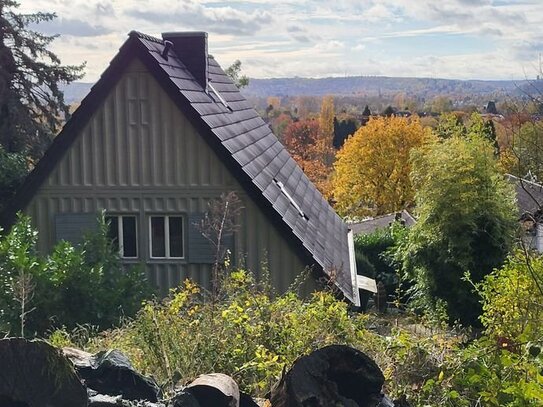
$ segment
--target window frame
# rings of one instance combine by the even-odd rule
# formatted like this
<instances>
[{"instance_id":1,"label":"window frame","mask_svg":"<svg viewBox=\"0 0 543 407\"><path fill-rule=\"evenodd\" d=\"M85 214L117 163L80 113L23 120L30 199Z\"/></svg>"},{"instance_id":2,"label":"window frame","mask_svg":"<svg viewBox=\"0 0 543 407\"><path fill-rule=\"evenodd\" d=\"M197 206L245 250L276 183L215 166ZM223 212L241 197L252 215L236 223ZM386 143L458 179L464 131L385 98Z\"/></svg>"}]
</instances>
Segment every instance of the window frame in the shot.
<instances>
[{"instance_id":1,"label":"window frame","mask_svg":"<svg viewBox=\"0 0 543 407\"><path fill-rule=\"evenodd\" d=\"M115 217L117 224L117 230L118 234L117 238L118 244L118 254L121 259L126 260L136 260L140 258L139 247L138 217L137 214L112 214L106 213L105 215L106 221L109 218L110 223ZM136 256L124 256L124 235L123 218L134 218L135 222L135 242Z\"/></svg>"},{"instance_id":2,"label":"window frame","mask_svg":"<svg viewBox=\"0 0 543 407\"><path fill-rule=\"evenodd\" d=\"M185 245L186 241L185 234L185 216L181 214L154 214L149 216L148 222L149 230L148 228L149 244L149 259L154 260L186 260L186 249ZM170 256L170 227L169 229L170 224L169 219L172 218L181 218L181 225L182 249L183 257L174 257ZM164 234L165 256L161 256L159 257L153 256L153 246L152 223L153 218L164 218Z\"/></svg>"}]
</instances>

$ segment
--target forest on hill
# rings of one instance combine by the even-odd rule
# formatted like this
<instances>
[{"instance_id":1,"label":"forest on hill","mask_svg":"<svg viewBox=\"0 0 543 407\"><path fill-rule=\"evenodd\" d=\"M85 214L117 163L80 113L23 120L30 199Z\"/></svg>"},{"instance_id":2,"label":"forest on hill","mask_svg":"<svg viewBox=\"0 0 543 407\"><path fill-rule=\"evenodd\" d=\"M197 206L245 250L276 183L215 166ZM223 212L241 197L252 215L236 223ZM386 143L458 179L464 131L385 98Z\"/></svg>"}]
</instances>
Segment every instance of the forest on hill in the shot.
<instances>
[{"instance_id":1,"label":"forest on hill","mask_svg":"<svg viewBox=\"0 0 543 407\"><path fill-rule=\"evenodd\" d=\"M291 78L277 78L261 79L251 78L248 86L243 89L243 94L249 98L265 98L269 96L322 96L327 94L342 96L380 96L385 97L402 92L426 99L441 95L454 95L458 97L482 97L494 99L507 95L512 96L519 95L526 86L527 81L498 80L494 81L486 80L465 80L430 78L414 78L371 76L349 76L347 77L312 78L295 77ZM63 88L66 103L80 102L88 92L93 84L88 82L73 82Z\"/></svg>"}]
</instances>

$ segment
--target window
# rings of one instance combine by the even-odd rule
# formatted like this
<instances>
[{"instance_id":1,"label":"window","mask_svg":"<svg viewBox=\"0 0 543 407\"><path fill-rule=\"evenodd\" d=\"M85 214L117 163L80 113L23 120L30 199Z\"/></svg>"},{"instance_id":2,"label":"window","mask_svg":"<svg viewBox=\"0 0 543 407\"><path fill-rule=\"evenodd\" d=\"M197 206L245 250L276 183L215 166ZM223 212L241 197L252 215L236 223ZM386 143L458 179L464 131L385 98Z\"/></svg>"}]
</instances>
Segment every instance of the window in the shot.
<instances>
[{"instance_id":1,"label":"window","mask_svg":"<svg viewBox=\"0 0 543 407\"><path fill-rule=\"evenodd\" d=\"M179 216L150 216L150 246L151 258L184 258L183 237L183 217Z\"/></svg>"},{"instance_id":2,"label":"window","mask_svg":"<svg viewBox=\"0 0 543 407\"><path fill-rule=\"evenodd\" d=\"M138 258L137 247L137 227L136 216L131 215L127 216L106 216L106 220L109 225L108 237L112 240L114 246L118 251L121 258Z\"/></svg>"}]
</instances>

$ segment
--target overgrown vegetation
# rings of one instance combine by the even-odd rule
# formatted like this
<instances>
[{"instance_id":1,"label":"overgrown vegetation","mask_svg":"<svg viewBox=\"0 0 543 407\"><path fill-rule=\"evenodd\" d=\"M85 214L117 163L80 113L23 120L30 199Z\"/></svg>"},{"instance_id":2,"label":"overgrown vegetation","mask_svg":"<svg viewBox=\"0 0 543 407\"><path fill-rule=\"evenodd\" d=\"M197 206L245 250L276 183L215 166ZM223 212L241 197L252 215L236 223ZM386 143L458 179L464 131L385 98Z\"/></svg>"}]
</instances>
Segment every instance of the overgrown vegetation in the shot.
<instances>
[{"instance_id":1,"label":"overgrown vegetation","mask_svg":"<svg viewBox=\"0 0 543 407\"><path fill-rule=\"evenodd\" d=\"M143 299L148 298L151 291L141 267L121 267L118 256L107 236L107 225L101 216L99 232L87 236L81 247L73 247L67 242L59 242L48 256L42 255L35 250L38 236L28 216L20 216L17 222L8 233L0 237L0 335L20 335L32 336L42 334L53 327L65 327L72 328L79 324L89 323L104 329L118 324L122 317L134 315L140 307Z\"/></svg>"},{"instance_id":2,"label":"overgrown vegetation","mask_svg":"<svg viewBox=\"0 0 543 407\"><path fill-rule=\"evenodd\" d=\"M58 346L79 346L91 351L107 348L117 348L128 354L138 369L157 378L167 392L178 381L187 382L200 374L220 371L232 375L244 389L254 395L264 395L287 368L300 356L325 345L333 343L348 344L366 352L377 361L386 378L385 391L393 397L406 396L413 405L442 406L515 406L536 405L543 402L543 382L538 317L528 320L531 327L516 338L503 339L500 329L506 329L494 312L508 302L521 304L533 294L528 291L511 289L516 283L503 283L513 275L521 275L526 268L519 253L519 258L512 258L504 268L493 273L479 286L479 290L488 290L489 295L481 294L484 301L483 321L486 330L481 338L471 341L467 335L453 330L431 329L422 325L418 319L408 316L400 318L349 313L347 305L329 292L316 292L308 299L301 299L292 292L273 298L266 284L257 284L249 273L239 270L231 272L224 282L220 302L210 303L201 288L187 281L163 302L148 301L134 319L124 323L122 327L95 335L81 328L73 332L55 331L49 339ZM543 260L538 259L532 264L539 278L543 278Z\"/></svg>"}]
</instances>

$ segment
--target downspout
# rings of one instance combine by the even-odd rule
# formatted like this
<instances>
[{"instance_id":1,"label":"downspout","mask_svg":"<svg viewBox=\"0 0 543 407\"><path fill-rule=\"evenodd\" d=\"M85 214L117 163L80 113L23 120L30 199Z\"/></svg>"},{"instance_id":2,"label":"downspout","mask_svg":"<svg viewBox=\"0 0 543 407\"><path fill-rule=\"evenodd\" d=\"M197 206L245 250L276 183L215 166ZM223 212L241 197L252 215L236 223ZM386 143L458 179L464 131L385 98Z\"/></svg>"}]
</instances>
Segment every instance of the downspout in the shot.
<instances>
[{"instance_id":1,"label":"downspout","mask_svg":"<svg viewBox=\"0 0 543 407\"><path fill-rule=\"evenodd\" d=\"M353 302L355 306L360 307L360 298L358 286L357 275L356 258L355 253L353 231L349 229L347 237L348 239L349 261L350 265L350 269L352 285L353 295Z\"/></svg>"}]
</instances>

